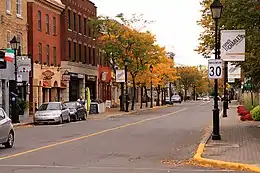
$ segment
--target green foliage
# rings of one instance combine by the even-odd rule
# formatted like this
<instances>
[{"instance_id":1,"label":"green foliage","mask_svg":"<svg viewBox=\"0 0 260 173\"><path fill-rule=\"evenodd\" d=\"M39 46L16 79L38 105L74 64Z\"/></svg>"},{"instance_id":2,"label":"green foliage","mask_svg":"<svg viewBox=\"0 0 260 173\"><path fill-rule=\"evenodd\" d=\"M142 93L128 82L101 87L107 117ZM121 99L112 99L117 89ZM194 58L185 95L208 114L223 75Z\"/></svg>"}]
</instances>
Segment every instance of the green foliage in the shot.
<instances>
[{"instance_id":1,"label":"green foliage","mask_svg":"<svg viewBox=\"0 0 260 173\"><path fill-rule=\"evenodd\" d=\"M256 121L260 121L260 106L259 105L257 106L252 110L251 110L250 114L251 112L252 118Z\"/></svg>"}]
</instances>

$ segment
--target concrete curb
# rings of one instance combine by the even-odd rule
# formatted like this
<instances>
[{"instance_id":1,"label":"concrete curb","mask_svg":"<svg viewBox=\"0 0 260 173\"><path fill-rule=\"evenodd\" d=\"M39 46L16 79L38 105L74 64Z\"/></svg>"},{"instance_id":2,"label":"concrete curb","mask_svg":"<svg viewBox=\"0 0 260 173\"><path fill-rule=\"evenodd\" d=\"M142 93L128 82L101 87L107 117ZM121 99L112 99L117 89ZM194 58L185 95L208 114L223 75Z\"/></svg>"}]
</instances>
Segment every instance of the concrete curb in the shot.
<instances>
[{"instance_id":1,"label":"concrete curb","mask_svg":"<svg viewBox=\"0 0 260 173\"><path fill-rule=\"evenodd\" d=\"M211 136L212 132L213 131L206 131L205 136L201 141L197 149L196 153L193 157L193 161L196 161L194 162L204 166L209 166L222 168L226 169L237 170L247 171L260 172L260 167L257 166L252 164L248 164L235 162L230 162L226 161L218 160L203 158L202 156L206 145Z\"/></svg>"},{"instance_id":2,"label":"concrete curb","mask_svg":"<svg viewBox=\"0 0 260 173\"><path fill-rule=\"evenodd\" d=\"M15 128L19 128L27 126L30 126L34 124L33 122L30 122L26 123L21 123L13 124L14 129Z\"/></svg>"}]
</instances>

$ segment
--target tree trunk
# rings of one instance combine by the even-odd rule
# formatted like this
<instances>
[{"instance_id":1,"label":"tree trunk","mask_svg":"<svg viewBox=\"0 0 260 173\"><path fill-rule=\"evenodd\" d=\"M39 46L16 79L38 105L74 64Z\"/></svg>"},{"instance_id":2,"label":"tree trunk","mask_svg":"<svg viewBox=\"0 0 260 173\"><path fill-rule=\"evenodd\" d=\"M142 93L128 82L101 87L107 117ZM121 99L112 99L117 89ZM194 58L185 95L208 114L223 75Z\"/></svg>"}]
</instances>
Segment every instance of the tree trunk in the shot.
<instances>
[{"instance_id":1,"label":"tree trunk","mask_svg":"<svg viewBox=\"0 0 260 173\"><path fill-rule=\"evenodd\" d=\"M166 106L166 93L167 91L165 87L164 92L164 103Z\"/></svg>"},{"instance_id":2,"label":"tree trunk","mask_svg":"<svg viewBox=\"0 0 260 173\"><path fill-rule=\"evenodd\" d=\"M143 97L143 86L141 86L141 98L140 105L140 109L142 109Z\"/></svg>"},{"instance_id":3,"label":"tree trunk","mask_svg":"<svg viewBox=\"0 0 260 173\"><path fill-rule=\"evenodd\" d=\"M164 101L163 98L164 92L162 87L161 92L161 103L162 101L161 105L164 105Z\"/></svg>"},{"instance_id":4,"label":"tree trunk","mask_svg":"<svg viewBox=\"0 0 260 173\"><path fill-rule=\"evenodd\" d=\"M160 85L158 85L157 91L157 95L156 106L160 106Z\"/></svg>"},{"instance_id":5,"label":"tree trunk","mask_svg":"<svg viewBox=\"0 0 260 173\"><path fill-rule=\"evenodd\" d=\"M134 107L136 95L136 85L135 78L132 74L133 82L133 87L134 91L133 89L134 94L132 100L132 105L131 110L134 110Z\"/></svg>"},{"instance_id":6,"label":"tree trunk","mask_svg":"<svg viewBox=\"0 0 260 173\"><path fill-rule=\"evenodd\" d=\"M148 106L148 98L147 91L147 87L146 86L144 87L145 91L145 97L146 105L146 109Z\"/></svg>"},{"instance_id":7,"label":"tree trunk","mask_svg":"<svg viewBox=\"0 0 260 173\"><path fill-rule=\"evenodd\" d=\"M194 85L193 90L193 100L196 101L196 87Z\"/></svg>"},{"instance_id":8,"label":"tree trunk","mask_svg":"<svg viewBox=\"0 0 260 173\"><path fill-rule=\"evenodd\" d=\"M184 94L184 100L186 103L187 99L187 89L185 89Z\"/></svg>"}]
</instances>

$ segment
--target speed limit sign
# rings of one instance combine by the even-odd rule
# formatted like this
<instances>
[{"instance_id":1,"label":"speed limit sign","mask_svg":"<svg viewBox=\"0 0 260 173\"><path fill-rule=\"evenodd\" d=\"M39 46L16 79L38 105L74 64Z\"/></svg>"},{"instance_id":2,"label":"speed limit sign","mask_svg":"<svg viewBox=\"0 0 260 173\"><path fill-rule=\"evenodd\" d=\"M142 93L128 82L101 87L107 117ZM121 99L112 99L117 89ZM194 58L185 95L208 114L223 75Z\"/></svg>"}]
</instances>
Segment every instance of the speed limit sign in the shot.
<instances>
[{"instance_id":1,"label":"speed limit sign","mask_svg":"<svg viewBox=\"0 0 260 173\"><path fill-rule=\"evenodd\" d=\"M222 77L222 60L220 59L209 59L208 62L208 78L211 79L221 79Z\"/></svg>"}]
</instances>

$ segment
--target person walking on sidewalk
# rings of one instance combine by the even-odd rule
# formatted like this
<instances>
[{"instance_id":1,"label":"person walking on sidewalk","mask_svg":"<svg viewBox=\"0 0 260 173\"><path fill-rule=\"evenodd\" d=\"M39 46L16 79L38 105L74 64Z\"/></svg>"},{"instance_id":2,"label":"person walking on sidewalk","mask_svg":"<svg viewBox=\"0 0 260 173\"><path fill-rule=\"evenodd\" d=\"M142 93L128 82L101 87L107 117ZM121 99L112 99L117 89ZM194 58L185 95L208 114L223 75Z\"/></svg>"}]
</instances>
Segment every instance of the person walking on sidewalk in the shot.
<instances>
[{"instance_id":1,"label":"person walking on sidewalk","mask_svg":"<svg viewBox=\"0 0 260 173\"><path fill-rule=\"evenodd\" d=\"M81 104L85 106L85 101L82 97L82 95L77 101Z\"/></svg>"}]
</instances>

